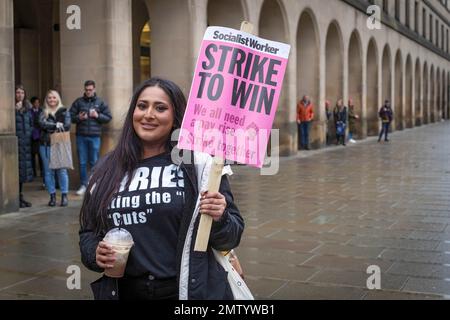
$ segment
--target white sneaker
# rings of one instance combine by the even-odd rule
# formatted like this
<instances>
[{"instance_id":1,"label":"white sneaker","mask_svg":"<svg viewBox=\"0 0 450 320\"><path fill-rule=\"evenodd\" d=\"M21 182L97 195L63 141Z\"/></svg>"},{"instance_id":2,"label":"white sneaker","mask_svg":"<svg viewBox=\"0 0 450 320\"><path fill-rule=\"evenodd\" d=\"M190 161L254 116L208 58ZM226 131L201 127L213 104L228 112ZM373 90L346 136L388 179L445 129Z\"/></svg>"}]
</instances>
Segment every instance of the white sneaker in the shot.
<instances>
[{"instance_id":1,"label":"white sneaker","mask_svg":"<svg viewBox=\"0 0 450 320\"><path fill-rule=\"evenodd\" d=\"M356 140L352 139L350 139L350 143L356 143Z\"/></svg>"},{"instance_id":2,"label":"white sneaker","mask_svg":"<svg viewBox=\"0 0 450 320\"><path fill-rule=\"evenodd\" d=\"M86 190L86 186L82 185L76 193L77 195L82 196L85 194Z\"/></svg>"}]
</instances>

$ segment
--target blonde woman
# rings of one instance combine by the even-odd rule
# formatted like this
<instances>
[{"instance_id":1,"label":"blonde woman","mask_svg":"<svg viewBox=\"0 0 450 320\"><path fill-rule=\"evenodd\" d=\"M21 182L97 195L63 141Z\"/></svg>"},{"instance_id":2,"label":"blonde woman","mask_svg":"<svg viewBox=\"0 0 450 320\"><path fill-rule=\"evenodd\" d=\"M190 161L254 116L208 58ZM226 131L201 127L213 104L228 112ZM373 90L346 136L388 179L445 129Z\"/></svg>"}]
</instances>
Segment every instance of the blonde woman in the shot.
<instances>
[{"instance_id":1,"label":"blonde woman","mask_svg":"<svg viewBox=\"0 0 450 320\"><path fill-rule=\"evenodd\" d=\"M68 200L67 196L68 192L69 180L67 169L61 169L53 170L49 168L50 154L50 135L58 130L70 131L71 119L69 110L62 103L60 96L57 91L49 90L46 96L44 105L44 109L40 116L39 123L42 130L40 145L40 153L43 163L45 179L45 184L50 195L50 200L48 205L52 207L56 206L55 172L56 173L61 191L62 195L61 200L61 206L66 207L68 204Z\"/></svg>"}]
</instances>

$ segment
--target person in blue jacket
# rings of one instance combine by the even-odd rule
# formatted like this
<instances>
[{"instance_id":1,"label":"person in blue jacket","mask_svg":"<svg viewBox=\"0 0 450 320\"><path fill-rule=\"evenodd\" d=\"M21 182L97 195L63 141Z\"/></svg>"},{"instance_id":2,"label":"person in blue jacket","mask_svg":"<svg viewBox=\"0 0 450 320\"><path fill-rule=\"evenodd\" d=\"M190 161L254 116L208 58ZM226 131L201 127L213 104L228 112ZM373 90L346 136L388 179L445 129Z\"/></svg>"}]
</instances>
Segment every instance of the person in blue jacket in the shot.
<instances>
[{"instance_id":1,"label":"person in blue jacket","mask_svg":"<svg viewBox=\"0 0 450 320\"><path fill-rule=\"evenodd\" d=\"M195 165L172 159L171 154L174 147L171 141L172 132L181 127L186 101L181 89L171 81L159 78L153 78L144 82L133 95L120 138L115 149L98 162L89 181L80 215L80 246L82 262L90 270L101 272L113 267L115 261L114 250L102 239L109 230L119 227L131 232L134 243L129 255L124 276L118 279L104 275L91 285L95 299L148 300L175 299L212 300L233 299L225 270L215 259L213 250L228 251L239 245L244 226L244 221L234 201L227 176L222 177L219 192L199 192ZM201 214L210 215L213 221L207 252L194 252L194 244ZM199 193L201 198L199 215L193 215Z\"/></svg>"}]
</instances>

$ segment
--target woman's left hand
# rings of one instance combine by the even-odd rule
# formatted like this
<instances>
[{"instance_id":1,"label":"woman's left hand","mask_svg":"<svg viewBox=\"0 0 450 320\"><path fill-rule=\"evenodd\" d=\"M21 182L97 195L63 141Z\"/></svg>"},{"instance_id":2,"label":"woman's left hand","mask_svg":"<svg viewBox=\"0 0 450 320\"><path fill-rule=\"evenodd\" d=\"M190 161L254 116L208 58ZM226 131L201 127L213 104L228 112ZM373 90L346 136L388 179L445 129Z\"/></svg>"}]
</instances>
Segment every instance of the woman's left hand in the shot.
<instances>
[{"instance_id":1,"label":"woman's left hand","mask_svg":"<svg viewBox=\"0 0 450 320\"><path fill-rule=\"evenodd\" d=\"M200 207L200 213L208 215L212 217L215 222L220 220L227 206L226 199L222 194L217 192L215 193L206 192L202 192L201 196Z\"/></svg>"}]
</instances>

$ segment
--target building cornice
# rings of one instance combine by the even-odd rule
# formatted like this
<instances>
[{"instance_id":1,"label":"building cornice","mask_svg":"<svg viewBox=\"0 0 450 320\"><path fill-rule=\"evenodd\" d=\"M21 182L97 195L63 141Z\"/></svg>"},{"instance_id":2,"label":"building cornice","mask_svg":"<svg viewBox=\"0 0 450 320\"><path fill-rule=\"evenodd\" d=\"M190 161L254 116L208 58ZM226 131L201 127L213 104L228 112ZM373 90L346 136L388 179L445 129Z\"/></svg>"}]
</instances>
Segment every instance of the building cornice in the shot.
<instances>
[{"instance_id":1,"label":"building cornice","mask_svg":"<svg viewBox=\"0 0 450 320\"><path fill-rule=\"evenodd\" d=\"M398 21L393 17L389 15L384 12L382 12L381 22L395 31L424 47L445 59L450 61L450 54L449 54L435 46L421 35L415 32ZM341 0L346 3L367 15L367 10L368 6L373 5L366 1L356 0ZM428 2L428 0L423 1Z\"/></svg>"}]
</instances>

